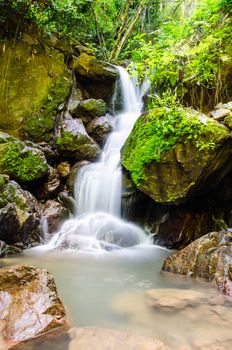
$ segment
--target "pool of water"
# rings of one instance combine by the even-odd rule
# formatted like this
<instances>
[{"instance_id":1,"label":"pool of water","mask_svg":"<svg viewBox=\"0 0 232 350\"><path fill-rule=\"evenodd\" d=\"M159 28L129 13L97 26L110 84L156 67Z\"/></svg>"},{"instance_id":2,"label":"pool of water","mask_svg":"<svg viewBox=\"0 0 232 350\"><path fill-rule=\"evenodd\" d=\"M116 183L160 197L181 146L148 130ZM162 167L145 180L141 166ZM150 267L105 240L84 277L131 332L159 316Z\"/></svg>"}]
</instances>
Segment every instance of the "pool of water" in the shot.
<instances>
[{"instance_id":1,"label":"pool of water","mask_svg":"<svg viewBox=\"0 0 232 350\"><path fill-rule=\"evenodd\" d=\"M175 349L232 350L231 324L232 320L231 300L219 294L215 287L208 282L190 280L188 278L161 272L162 263L165 257L169 255L171 251L155 246L141 245L133 248L96 254L76 253L70 251L62 252L45 252L32 249L17 257L3 259L4 265L21 264L30 264L37 267L45 268L54 276L58 289L59 294L67 308L69 320L72 326L95 326L130 332L156 338ZM54 341L42 345L43 350L56 348ZM62 349L67 349L65 344Z\"/></svg>"}]
</instances>

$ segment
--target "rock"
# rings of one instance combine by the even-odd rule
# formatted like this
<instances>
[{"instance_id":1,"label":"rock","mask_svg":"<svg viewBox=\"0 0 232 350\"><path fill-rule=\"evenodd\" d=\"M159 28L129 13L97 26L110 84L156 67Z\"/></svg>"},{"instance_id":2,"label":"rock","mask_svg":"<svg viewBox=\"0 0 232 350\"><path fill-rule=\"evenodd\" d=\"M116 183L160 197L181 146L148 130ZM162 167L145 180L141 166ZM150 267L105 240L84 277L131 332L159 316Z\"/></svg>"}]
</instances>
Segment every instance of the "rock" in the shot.
<instances>
[{"instance_id":1,"label":"rock","mask_svg":"<svg viewBox=\"0 0 232 350\"><path fill-rule=\"evenodd\" d=\"M5 135L1 133L0 138L0 173L4 173L8 175L13 179L22 183L38 180L42 178L47 174L48 170L48 165L45 157L42 151L35 146L28 146L23 142L16 139L10 141L6 139L6 142L2 142L5 136Z\"/></svg>"},{"instance_id":2,"label":"rock","mask_svg":"<svg viewBox=\"0 0 232 350\"><path fill-rule=\"evenodd\" d=\"M38 148L43 152L46 157L47 161L49 165L54 166L57 162L59 159L59 155L55 147L45 142L41 142L36 144L37 148ZM26 144L28 144L28 141L25 141Z\"/></svg>"},{"instance_id":3,"label":"rock","mask_svg":"<svg viewBox=\"0 0 232 350\"><path fill-rule=\"evenodd\" d=\"M59 163L57 167L57 169L59 173L59 174L62 178L66 178L69 177L70 173L70 163L66 161Z\"/></svg>"},{"instance_id":4,"label":"rock","mask_svg":"<svg viewBox=\"0 0 232 350\"><path fill-rule=\"evenodd\" d=\"M232 143L231 132L223 125L201 114L191 112L187 110L173 108L169 109L163 107L154 109L148 114L142 115L137 121L122 150L122 163L125 169L129 171L132 178L137 187L157 202L162 203L171 203L178 204L185 201L197 193L203 192L215 187L226 174L231 170L232 162L229 162L232 151Z\"/></svg>"},{"instance_id":5,"label":"rock","mask_svg":"<svg viewBox=\"0 0 232 350\"><path fill-rule=\"evenodd\" d=\"M48 227L48 233L52 233L58 231L62 224L64 220L68 219L69 215L69 210L56 200L47 200L45 204L43 211L43 217L45 217L47 221Z\"/></svg>"},{"instance_id":6,"label":"rock","mask_svg":"<svg viewBox=\"0 0 232 350\"><path fill-rule=\"evenodd\" d=\"M112 129L113 125L112 124L107 116L101 116L101 117L93 119L87 126L86 130L89 135L97 142L100 144L103 144L106 140L107 137L109 133Z\"/></svg>"},{"instance_id":7,"label":"rock","mask_svg":"<svg viewBox=\"0 0 232 350\"><path fill-rule=\"evenodd\" d=\"M69 345L69 350L92 350L93 348L96 350L160 350L172 350L162 342L158 340L146 337L116 331L108 329L90 327L88 328L79 328L72 328L69 332L71 336L72 340Z\"/></svg>"},{"instance_id":8,"label":"rock","mask_svg":"<svg viewBox=\"0 0 232 350\"><path fill-rule=\"evenodd\" d=\"M232 233L228 231L223 231L219 232L212 232L198 239L182 250L165 259L162 269L171 272L189 276L205 278L207 281L215 280L217 285L221 292L228 295L232 295L232 282L231 277L232 255Z\"/></svg>"},{"instance_id":9,"label":"rock","mask_svg":"<svg viewBox=\"0 0 232 350\"><path fill-rule=\"evenodd\" d=\"M74 164L71 169L69 178L67 182L67 186L70 192L74 195L74 191L75 183L79 170L84 166L90 164L90 162L86 161L79 161Z\"/></svg>"},{"instance_id":10,"label":"rock","mask_svg":"<svg viewBox=\"0 0 232 350\"><path fill-rule=\"evenodd\" d=\"M25 244L37 238L39 234L39 229L41 214L41 212L37 202L33 195L26 191L21 188L16 182L12 181L6 182L1 174L0 177L0 186L1 190L0 197L0 225L1 229L0 234L0 240L2 240L8 244L13 244L17 242L22 242Z\"/></svg>"},{"instance_id":11,"label":"rock","mask_svg":"<svg viewBox=\"0 0 232 350\"><path fill-rule=\"evenodd\" d=\"M231 131L232 129L232 112L231 115L226 116L224 120L224 125L226 125Z\"/></svg>"},{"instance_id":12,"label":"rock","mask_svg":"<svg viewBox=\"0 0 232 350\"><path fill-rule=\"evenodd\" d=\"M87 124L93 119L100 116L105 115L106 111L106 105L104 101L100 99L86 99L88 100L80 101L76 108L72 110L70 110L70 114L74 117L79 118L83 121L84 124Z\"/></svg>"},{"instance_id":13,"label":"rock","mask_svg":"<svg viewBox=\"0 0 232 350\"><path fill-rule=\"evenodd\" d=\"M18 254L22 252L23 251L19 248L15 246L11 246L6 244L5 242L1 241L0 242L0 258L2 258L8 255L14 254Z\"/></svg>"},{"instance_id":14,"label":"rock","mask_svg":"<svg viewBox=\"0 0 232 350\"><path fill-rule=\"evenodd\" d=\"M59 151L61 155L74 159L79 160L91 160L95 159L99 156L101 151L99 146L97 144L87 133L81 120L82 119L73 119L70 115L66 114L65 118L62 123L57 133L55 142Z\"/></svg>"},{"instance_id":15,"label":"rock","mask_svg":"<svg viewBox=\"0 0 232 350\"><path fill-rule=\"evenodd\" d=\"M6 343L11 345L17 343L30 339L47 332L56 330L57 328L64 329L68 326L65 316L65 310L63 305L58 296L54 280L50 274L46 270L37 268L30 266L14 266L9 268L0 270L0 317L4 324L4 328L1 330Z\"/></svg>"},{"instance_id":16,"label":"rock","mask_svg":"<svg viewBox=\"0 0 232 350\"><path fill-rule=\"evenodd\" d=\"M47 176L44 181L35 192L36 192L36 197L39 199L46 199L55 197L60 192L62 185L61 186L60 176L58 170L49 166L49 171Z\"/></svg>"},{"instance_id":17,"label":"rock","mask_svg":"<svg viewBox=\"0 0 232 350\"><path fill-rule=\"evenodd\" d=\"M83 52L84 53L81 53L79 57L72 57L72 61L70 63L69 67L74 70L78 77L84 79L84 80L107 81L114 81L116 80L118 76L118 72L116 68L112 65L106 62L100 61L96 59L97 58L93 56Z\"/></svg>"},{"instance_id":18,"label":"rock","mask_svg":"<svg viewBox=\"0 0 232 350\"><path fill-rule=\"evenodd\" d=\"M146 295L147 302L151 307L156 308L160 308L180 310L186 308L187 306L191 306L205 299L206 299L203 293L198 291L190 290L178 289L170 288L166 289L160 288L162 289L152 289L145 292L145 297Z\"/></svg>"},{"instance_id":19,"label":"rock","mask_svg":"<svg viewBox=\"0 0 232 350\"><path fill-rule=\"evenodd\" d=\"M76 203L73 197L68 194L68 193L64 191L59 194L58 199L63 203L64 207L68 209L68 211L74 215L75 213L76 215Z\"/></svg>"},{"instance_id":20,"label":"rock","mask_svg":"<svg viewBox=\"0 0 232 350\"><path fill-rule=\"evenodd\" d=\"M220 102L220 103L215 106L215 109L224 109L222 108L232 111L232 101L229 102L224 104Z\"/></svg>"},{"instance_id":21,"label":"rock","mask_svg":"<svg viewBox=\"0 0 232 350\"><path fill-rule=\"evenodd\" d=\"M3 52L3 44L4 46L4 53L0 58L0 75L5 77L5 82L0 99L0 120L1 130L11 134L17 137L22 136L25 138L29 138L34 141L51 141L55 115L57 106L68 96L72 82L71 72L64 62L64 54L55 49L42 44L35 38L27 34L28 40L24 38L15 40L9 40L5 39L0 45L1 52ZM7 75L4 73L7 65Z\"/></svg>"},{"instance_id":22,"label":"rock","mask_svg":"<svg viewBox=\"0 0 232 350\"><path fill-rule=\"evenodd\" d=\"M232 114L230 110L221 108L222 109L218 109L214 111L210 112L209 116L218 121L221 122L226 118L224 117L231 116L232 116Z\"/></svg>"}]
</instances>

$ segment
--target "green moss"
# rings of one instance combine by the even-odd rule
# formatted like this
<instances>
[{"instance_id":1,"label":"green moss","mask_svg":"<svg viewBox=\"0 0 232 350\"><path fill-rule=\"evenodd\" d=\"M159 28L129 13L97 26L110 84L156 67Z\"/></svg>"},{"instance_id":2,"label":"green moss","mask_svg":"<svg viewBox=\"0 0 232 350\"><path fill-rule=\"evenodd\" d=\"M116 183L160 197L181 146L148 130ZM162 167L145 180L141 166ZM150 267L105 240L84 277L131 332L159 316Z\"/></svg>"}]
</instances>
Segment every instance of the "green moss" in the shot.
<instances>
[{"instance_id":1,"label":"green moss","mask_svg":"<svg viewBox=\"0 0 232 350\"><path fill-rule=\"evenodd\" d=\"M86 139L88 136L77 134L79 135L73 135L67 131L63 130L61 131L61 135L60 137L56 139L56 144L60 150L70 151L74 151L78 149L79 146L86 143Z\"/></svg>"},{"instance_id":2,"label":"green moss","mask_svg":"<svg viewBox=\"0 0 232 350\"><path fill-rule=\"evenodd\" d=\"M17 142L11 142L4 144L0 145L0 153L1 157L0 164L0 171L7 174L13 178L19 181L24 182L35 180L42 177L47 171L47 165L45 161L38 155L40 154L35 153L30 149L25 149L24 144Z\"/></svg>"},{"instance_id":3,"label":"green moss","mask_svg":"<svg viewBox=\"0 0 232 350\"><path fill-rule=\"evenodd\" d=\"M184 143L193 142L202 155L214 149L217 136L222 137L227 131L217 123L210 121L207 117L207 122L201 122L198 116L190 114L190 111L182 109L178 107L160 107L152 110L146 115L141 116L136 123L132 132L127 140L122 152L122 162L126 169L130 171L132 178L136 185L140 184L141 180L145 180L145 176L143 168L145 164L148 164L154 161L159 162L165 162L165 154L179 143ZM170 194L170 201L174 197Z\"/></svg>"}]
</instances>

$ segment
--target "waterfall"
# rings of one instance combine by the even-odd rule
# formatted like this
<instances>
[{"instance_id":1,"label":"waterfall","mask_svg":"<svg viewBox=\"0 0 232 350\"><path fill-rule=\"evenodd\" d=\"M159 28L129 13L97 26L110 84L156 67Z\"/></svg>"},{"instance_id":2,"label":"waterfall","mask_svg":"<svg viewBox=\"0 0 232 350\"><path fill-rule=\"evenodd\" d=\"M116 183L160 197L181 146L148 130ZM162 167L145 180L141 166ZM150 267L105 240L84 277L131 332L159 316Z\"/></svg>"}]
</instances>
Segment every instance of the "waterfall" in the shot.
<instances>
[{"instance_id":1,"label":"waterfall","mask_svg":"<svg viewBox=\"0 0 232 350\"><path fill-rule=\"evenodd\" d=\"M114 120L114 127L112 132L109 136L103 149L101 157L99 161L85 166L80 170L75 183L75 198L77 205L77 213L76 218L66 221L59 232L55 235L47 245L48 248L72 249L94 251L109 250L136 245L147 240L145 233L138 227L121 219L121 189L122 175L120 163L120 151L141 112L142 104L142 96L147 86L138 87L135 78L130 78L126 70L122 67L118 67L120 77L119 81L122 99L122 110L115 115Z\"/></svg>"}]
</instances>

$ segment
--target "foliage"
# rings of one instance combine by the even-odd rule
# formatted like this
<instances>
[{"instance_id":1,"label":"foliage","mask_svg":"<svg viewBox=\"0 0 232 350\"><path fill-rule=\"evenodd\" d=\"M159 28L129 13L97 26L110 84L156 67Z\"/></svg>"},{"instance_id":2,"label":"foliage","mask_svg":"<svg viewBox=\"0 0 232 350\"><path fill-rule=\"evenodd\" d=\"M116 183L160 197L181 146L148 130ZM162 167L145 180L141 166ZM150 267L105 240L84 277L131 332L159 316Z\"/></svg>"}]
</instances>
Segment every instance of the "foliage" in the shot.
<instances>
[{"instance_id":1,"label":"foliage","mask_svg":"<svg viewBox=\"0 0 232 350\"><path fill-rule=\"evenodd\" d=\"M126 56L130 56L132 61L135 62L138 73L141 79L148 75L153 87L153 91L162 95L163 92L170 91L171 94L175 94L181 100L190 84L210 90L216 90L221 84L221 73L226 66L231 65L232 42L231 33L231 0L205 0L200 2L190 17L174 18L168 18L160 25L159 29L152 33L148 36L144 33L135 36L129 40L125 53Z\"/></svg>"}]
</instances>

